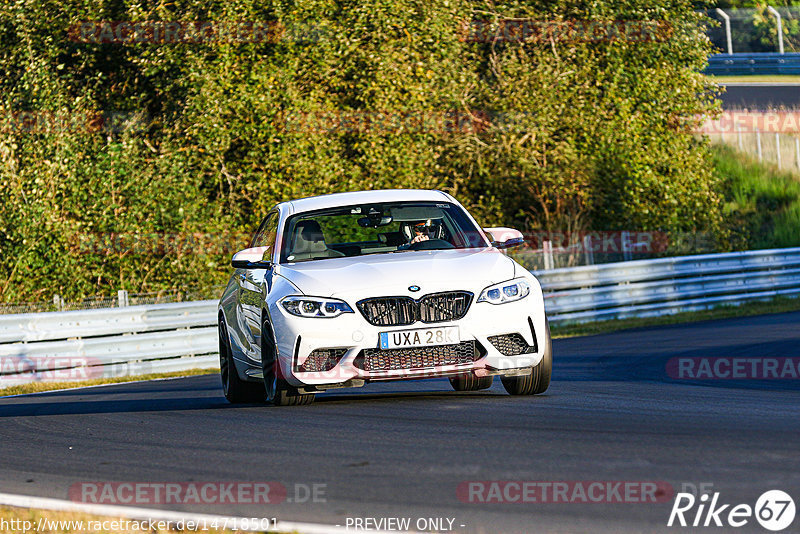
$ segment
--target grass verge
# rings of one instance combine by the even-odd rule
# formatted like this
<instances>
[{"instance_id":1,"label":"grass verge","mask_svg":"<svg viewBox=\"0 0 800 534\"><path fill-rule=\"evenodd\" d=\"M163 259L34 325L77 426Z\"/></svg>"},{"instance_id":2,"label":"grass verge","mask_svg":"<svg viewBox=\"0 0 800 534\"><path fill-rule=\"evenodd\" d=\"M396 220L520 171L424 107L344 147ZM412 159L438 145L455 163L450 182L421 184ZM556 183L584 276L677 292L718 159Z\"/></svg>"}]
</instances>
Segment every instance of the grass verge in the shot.
<instances>
[{"instance_id":1,"label":"grass verge","mask_svg":"<svg viewBox=\"0 0 800 534\"><path fill-rule=\"evenodd\" d=\"M0 396L35 393L79 387L127 382L200 375L212 373L219 373L218 369L196 369L165 373L156 373L141 375L94 379L79 381L54 382L42 381L0 388Z\"/></svg>"},{"instance_id":2,"label":"grass verge","mask_svg":"<svg viewBox=\"0 0 800 534\"><path fill-rule=\"evenodd\" d=\"M800 298L793 298L779 297L769 301L744 303L738 306L728 305L701 311L680 313L651 318L639 318L612 320L576 325L552 325L551 330L554 338L574 337L607 333L634 328L687 323L710 320L752 316L795 311L800 311Z\"/></svg>"},{"instance_id":3,"label":"grass verge","mask_svg":"<svg viewBox=\"0 0 800 534\"><path fill-rule=\"evenodd\" d=\"M779 171L771 166L760 164L747 155L740 153L728 146L714 145L712 149L714 164L714 171L718 178L725 201L723 208L724 226L728 234L729 248L735 250L794 247L800 245L800 182L792 173Z\"/></svg>"}]
</instances>

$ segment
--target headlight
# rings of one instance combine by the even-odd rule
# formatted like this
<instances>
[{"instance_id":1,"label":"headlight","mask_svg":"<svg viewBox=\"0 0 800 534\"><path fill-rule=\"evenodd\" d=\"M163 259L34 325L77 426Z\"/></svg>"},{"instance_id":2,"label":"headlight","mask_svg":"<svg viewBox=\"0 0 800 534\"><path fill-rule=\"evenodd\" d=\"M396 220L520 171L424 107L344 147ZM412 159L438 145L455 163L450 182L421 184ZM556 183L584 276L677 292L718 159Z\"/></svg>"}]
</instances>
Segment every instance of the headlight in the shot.
<instances>
[{"instance_id":1,"label":"headlight","mask_svg":"<svg viewBox=\"0 0 800 534\"><path fill-rule=\"evenodd\" d=\"M489 286L483 290L477 302L488 302L492 304L499 304L516 301L526 297L530 292L530 285L525 279L516 279Z\"/></svg>"},{"instance_id":2,"label":"headlight","mask_svg":"<svg viewBox=\"0 0 800 534\"><path fill-rule=\"evenodd\" d=\"M301 317L312 317L331 318L336 317L344 313L353 313L353 311L346 302L336 299L300 296L288 296L281 300L281 304L290 314Z\"/></svg>"}]
</instances>

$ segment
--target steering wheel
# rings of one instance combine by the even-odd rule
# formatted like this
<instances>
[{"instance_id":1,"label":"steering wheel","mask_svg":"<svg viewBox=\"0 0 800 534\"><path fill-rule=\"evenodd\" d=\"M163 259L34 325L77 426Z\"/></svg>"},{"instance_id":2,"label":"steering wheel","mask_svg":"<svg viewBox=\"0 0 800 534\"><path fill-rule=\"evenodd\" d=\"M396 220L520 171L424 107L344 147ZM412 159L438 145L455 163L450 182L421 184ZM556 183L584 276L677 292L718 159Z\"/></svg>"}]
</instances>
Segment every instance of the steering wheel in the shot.
<instances>
[{"instance_id":1,"label":"steering wheel","mask_svg":"<svg viewBox=\"0 0 800 534\"><path fill-rule=\"evenodd\" d=\"M440 239L431 239L427 240L421 241L408 245L408 250L431 250L452 249L456 247L453 244L447 241Z\"/></svg>"}]
</instances>

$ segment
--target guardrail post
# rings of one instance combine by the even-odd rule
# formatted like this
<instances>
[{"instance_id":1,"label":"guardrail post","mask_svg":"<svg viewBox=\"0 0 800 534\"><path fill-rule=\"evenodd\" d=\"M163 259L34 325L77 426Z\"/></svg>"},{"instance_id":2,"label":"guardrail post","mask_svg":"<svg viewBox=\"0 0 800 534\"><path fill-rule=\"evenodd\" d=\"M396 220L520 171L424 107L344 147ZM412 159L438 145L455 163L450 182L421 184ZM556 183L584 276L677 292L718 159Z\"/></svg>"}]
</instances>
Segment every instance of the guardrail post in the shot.
<instances>
[{"instance_id":1,"label":"guardrail post","mask_svg":"<svg viewBox=\"0 0 800 534\"><path fill-rule=\"evenodd\" d=\"M586 265L594 265L593 247L592 238L590 234L586 234L583 238L584 256Z\"/></svg>"},{"instance_id":2,"label":"guardrail post","mask_svg":"<svg viewBox=\"0 0 800 534\"><path fill-rule=\"evenodd\" d=\"M727 43L728 54L733 54L732 44L731 29L730 22L730 18L721 8L716 8L716 12L724 19Z\"/></svg>"},{"instance_id":3,"label":"guardrail post","mask_svg":"<svg viewBox=\"0 0 800 534\"><path fill-rule=\"evenodd\" d=\"M777 162L778 169L780 170L782 166L781 158L780 143L780 136L778 132L776 132L775 135L776 144Z\"/></svg>"},{"instance_id":4,"label":"guardrail post","mask_svg":"<svg viewBox=\"0 0 800 534\"><path fill-rule=\"evenodd\" d=\"M632 248L630 240L630 234L627 230L621 231L621 245L623 253L623 257L624 261L632 261L632 254L631 250Z\"/></svg>"},{"instance_id":5,"label":"guardrail post","mask_svg":"<svg viewBox=\"0 0 800 534\"><path fill-rule=\"evenodd\" d=\"M129 296L127 291L125 290L118 290L118 306L121 307L125 307L129 306Z\"/></svg>"},{"instance_id":6,"label":"guardrail post","mask_svg":"<svg viewBox=\"0 0 800 534\"><path fill-rule=\"evenodd\" d=\"M547 270L554 268L554 259L553 255L552 242L549 240L544 240L543 243L544 269Z\"/></svg>"},{"instance_id":7,"label":"guardrail post","mask_svg":"<svg viewBox=\"0 0 800 534\"><path fill-rule=\"evenodd\" d=\"M771 6L767 6L767 8L771 14L772 14L776 17L777 23L778 45L780 54L784 54L784 47L782 27L782 18L780 14L776 9Z\"/></svg>"},{"instance_id":8,"label":"guardrail post","mask_svg":"<svg viewBox=\"0 0 800 534\"><path fill-rule=\"evenodd\" d=\"M53 297L53 303L55 308L59 311L63 311L64 306L64 302L60 295L56 294Z\"/></svg>"}]
</instances>

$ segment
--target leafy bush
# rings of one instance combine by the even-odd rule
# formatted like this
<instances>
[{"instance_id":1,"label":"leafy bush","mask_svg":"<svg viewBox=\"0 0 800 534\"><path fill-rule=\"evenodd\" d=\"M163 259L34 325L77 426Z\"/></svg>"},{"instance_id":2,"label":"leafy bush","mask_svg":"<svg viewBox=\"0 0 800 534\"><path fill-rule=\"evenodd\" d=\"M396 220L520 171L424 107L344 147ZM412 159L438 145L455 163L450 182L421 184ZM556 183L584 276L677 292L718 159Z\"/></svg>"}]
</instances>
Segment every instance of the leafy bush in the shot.
<instances>
[{"instance_id":1,"label":"leafy bush","mask_svg":"<svg viewBox=\"0 0 800 534\"><path fill-rule=\"evenodd\" d=\"M411 187L445 189L459 198L487 225L503 223L531 230L718 230L720 201L706 143L692 135L696 115L713 112L716 105L700 72L710 51L691 1L586 1L472 3L465 0L296 0L144 3L104 0L17 0L0 5L0 114L5 120L0 136L0 301L42 300L57 292L68 299L125 288L135 292L215 285L227 278L229 253L245 245L248 235L272 203L296 197L355 189ZM262 21L275 31L271 38L257 42L168 43L98 43L77 39L81 21ZM470 39L477 22L489 35L508 18L543 21L656 21L663 30L655 40Z\"/></svg>"}]
</instances>

